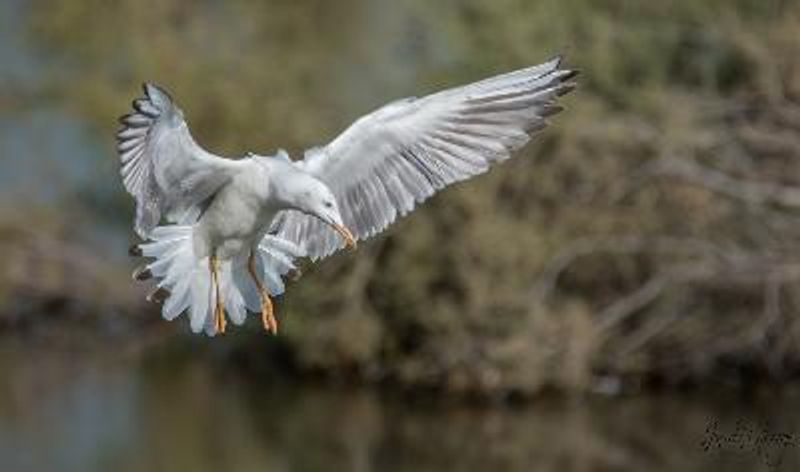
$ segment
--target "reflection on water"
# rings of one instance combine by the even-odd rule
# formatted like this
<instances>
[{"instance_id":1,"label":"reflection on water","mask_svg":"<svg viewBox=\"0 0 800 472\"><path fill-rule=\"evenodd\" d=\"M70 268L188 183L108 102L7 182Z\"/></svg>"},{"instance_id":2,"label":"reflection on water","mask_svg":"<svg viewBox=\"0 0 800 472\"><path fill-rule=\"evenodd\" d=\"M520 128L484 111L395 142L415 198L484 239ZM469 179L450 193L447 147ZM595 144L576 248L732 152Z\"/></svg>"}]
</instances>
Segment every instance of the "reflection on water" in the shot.
<instances>
[{"instance_id":1,"label":"reflection on water","mask_svg":"<svg viewBox=\"0 0 800 472\"><path fill-rule=\"evenodd\" d=\"M538 401L524 407L481 407L417 401L365 391L331 389L243 379L236 371L218 372L195 360L99 360L98 356L47 353L43 347L24 347L4 342L1 350L3 379L0 385L0 470L118 471L149 470L311 470L424 470L508 470L512 471L655 470L673 471L710 470L770 470L752 451L705 452L699 447L710 420L719 419L721 429L732 431L738 419L760 424L768 421L771 430L800 433L796 396L790 393L746 405L731 399L712 396ZM797 446L785 448L779 470L796 470L798 451Z\"/></svg>"}]
</instances>

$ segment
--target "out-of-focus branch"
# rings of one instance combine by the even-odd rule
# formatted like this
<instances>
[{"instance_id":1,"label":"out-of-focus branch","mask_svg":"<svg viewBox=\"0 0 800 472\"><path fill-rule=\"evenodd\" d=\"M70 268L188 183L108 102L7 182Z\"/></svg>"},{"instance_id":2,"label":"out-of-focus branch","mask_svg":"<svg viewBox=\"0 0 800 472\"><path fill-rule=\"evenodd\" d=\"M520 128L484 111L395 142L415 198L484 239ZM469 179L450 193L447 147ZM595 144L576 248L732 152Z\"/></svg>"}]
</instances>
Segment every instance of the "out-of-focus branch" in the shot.
<instances>
[{"instance_id":1,"label":"out-of-focus branch","mask_svg":"<svg viewBox=\"0 0 800 472\"><path fill-rule=\"evenodd\" d=\"M763 322L757 323L750 337L752 342L760 342L780 315L779 296L781 285L800 279L800 260L792 260L765 250L762 254L757 251L749 253L740 248L726 248L708 241L691 238L663 237L651 238L629 237L589 238L577 241L558 254L544 272L534 289L534 295L541 300L546 299L556 287L559 276L582 257L600 253L623 255L646 253L681 256L669 262L662 261L661 269L635 290L620 297L597 313L600 342L613 336L615 329L627 320L650 307L661 297L679 285L704 284L708 286L727 287L739 285L765 285L765 314ZM639 343L651 338L672 322L662 320L639 334Z\"/></svg>"},{"instance_id":2,"label":"out-of-focus branch","mask_svg":"<svg viewBox=\"0 0 800 472\"><path fill-rule=\"evenodd\" d=\"M557 284L559 277L573 264L580 258L600 253L620 255L646 253L673 254L688 257L699 257L712 258L730 264L734 264L747 258L746 252L734 247L725 247L703 239L686 237L664 236L649 237L645 236L610 236L579 239L569 245L555 256L545 268L534 287L533 292L533 298L541 300L546 299L552 292Z\"/></svg>"},{"instance_id":3,"label":"out-of-focus branch","mask_svg":"<svg viewBox=\"0 0 800 472\"><path fill-rule=\"evenodd\" d=\"M699 164L689 159L668 158L659 159L649 166L649 174L656 176L670 176L680 178L688 182L733 198L760 205L771 203L793 208L800 208L800 188L768 182L757 182L749 180L734 178L724 173Z\"/></svg>"},{"instance_id":4,"label":"out-of-focus branch","mask_svg":"<svg viewBox=\"0 0 800 472\"><path fill-rule=\"evenodd\" d=\"M667 329L674 323L681 319L686 314L687 302L685 299L661 310L657 309L652 316L648 317L644 324L615 349L615 355L617 359L622 359L646 347L649 342Z\"/></svg>"},{"instance_id":5,"label":"out-of-focus branch","mask_svg":"<svg viewBox=\"0 0 800 472\"><path fill-rule=\"evenodd\" d=\"M604 333L609 331L655 301L665 290L675 284L684 283L710 277L716 272L710 264L706 264L700 263L683 265L672 268L651 278L639 288L631 293L617 300L599 313L599 330Z\"/></svg>"}]
</instances>

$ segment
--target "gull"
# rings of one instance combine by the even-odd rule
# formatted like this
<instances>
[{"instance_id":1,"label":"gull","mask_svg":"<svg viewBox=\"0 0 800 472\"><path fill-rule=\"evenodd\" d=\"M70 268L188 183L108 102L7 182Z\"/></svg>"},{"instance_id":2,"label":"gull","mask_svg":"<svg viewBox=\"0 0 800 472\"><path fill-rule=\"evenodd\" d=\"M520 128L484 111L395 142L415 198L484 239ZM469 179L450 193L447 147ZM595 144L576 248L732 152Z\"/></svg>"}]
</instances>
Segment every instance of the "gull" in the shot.
<instances>
[{"instance_id":1,"label":"gull","mask_svg":"<svg viewBox=\"0 0 800 472\"><path fill-rule=\"evenodd\" d=\"M131 255L149 259L133 273L136 280L156 279L157 284L147 299L163 301L162 316L169 321L188 311L191 330L212 335L224 333L228 319L241 325L249 312L260 313L264 329L275 335L279 329L271 298L284 293L284 278L297 272L295 261L304 257L316 262L348 246L355 249L357 241L376 235L444 187L488 171L492 165L506 160L548 124L546 118L562 110L556 99L574 89L575 71L562 68L560 55L548 62L424 96L396 100L358 119L330 143L305 151L303 159L292 161L283 149L272 155L249 154L237 159L219 157L203 149L193 139L182 111L165 90L151 83L143 84L144 96L133 101L134 111L120 118L117 145L124 188L133 196L136 206L134 230L145 241L131 247Z\"/></svg>"}]
</instances>

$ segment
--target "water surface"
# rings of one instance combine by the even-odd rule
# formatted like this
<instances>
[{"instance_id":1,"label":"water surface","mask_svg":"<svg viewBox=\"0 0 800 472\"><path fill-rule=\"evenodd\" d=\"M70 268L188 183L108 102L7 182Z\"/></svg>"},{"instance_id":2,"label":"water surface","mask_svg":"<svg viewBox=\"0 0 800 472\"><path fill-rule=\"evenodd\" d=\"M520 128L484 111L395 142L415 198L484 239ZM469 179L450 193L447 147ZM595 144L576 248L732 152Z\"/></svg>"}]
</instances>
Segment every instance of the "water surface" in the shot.
<instances>
[{"instance_id":1,"label":"water surface","mask_svg":"<svg viewBox=\"0 0 800 472\"><path fill-rule=\"evenodd\" d=\"M196 471L315 470L398 471L471 470L546 471L597 470L708 471L796 470L798 446L769 449L771 459L783 458L779 466L771 468L753 449L703 451L701 445L711 421L718 420L718 433L733 433L737 422L768 426L770 431L800 433L796 394L762 395L755 402L724 395L681 394L637 397L534 400L531 404L482 406L461 401L435 400L360 389L327 387L270 379L254 379L235 368L222 371L209 362L182 355L136 356L58 351L42 346L7 341L1 342L3 378L0 382L0 471L46 470L77 471L191 470Z\"/></svg>"}]
</instances>

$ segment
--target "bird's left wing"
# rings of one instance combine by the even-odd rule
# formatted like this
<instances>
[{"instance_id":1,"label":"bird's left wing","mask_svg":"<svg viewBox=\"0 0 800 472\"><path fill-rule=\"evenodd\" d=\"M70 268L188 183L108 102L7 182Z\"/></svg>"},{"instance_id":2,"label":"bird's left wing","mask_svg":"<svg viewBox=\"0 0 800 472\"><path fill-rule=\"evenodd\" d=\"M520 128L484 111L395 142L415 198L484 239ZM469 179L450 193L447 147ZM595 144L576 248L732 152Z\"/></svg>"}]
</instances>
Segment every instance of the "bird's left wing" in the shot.
<instances>
[{"instance_id":1,"label":"bird's left wing","mask_svg":"<svg viewBox=\"0 0 800 472\"><path fill-rule=\"evenodd\" d=\"M411 98L391 103L360 119L327 146L309 151L299 165L326 183L336 196L344 222L357 239L365 239L379 232L445 186L485 172L495 163L504 160L529 141L532 134L546 126L546 118L562 109L555 104L556 98L575 88L570 80L577 72L560 68L560 57L549 62L420 98ZM291 210L278 215L272 229L277 235L304 247L313 261L328 256L344 246L344 241L328 226L312 216Z\"/></svg>"},{"instance_id":2,"label":"bird's left wing","mask_svg":"<svg viewBox=\"0 0 800 472\"><path fill-rule=\"evenodd\" d=\"M237 161L221 158L205 151L193 140L181 111L166 92L153 84L144 84L145 97L133 101L135 111L119 119L123 127L117 132L117 147L121 162L121 174L125 188L136 199L135 231L145 239L157 225L163 214L170 222L187 223L199 214L199 206L229 180L241 163Z\"/></svg>"}]
</instances>

